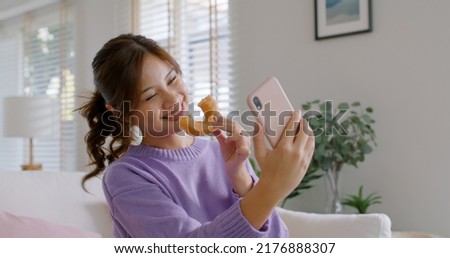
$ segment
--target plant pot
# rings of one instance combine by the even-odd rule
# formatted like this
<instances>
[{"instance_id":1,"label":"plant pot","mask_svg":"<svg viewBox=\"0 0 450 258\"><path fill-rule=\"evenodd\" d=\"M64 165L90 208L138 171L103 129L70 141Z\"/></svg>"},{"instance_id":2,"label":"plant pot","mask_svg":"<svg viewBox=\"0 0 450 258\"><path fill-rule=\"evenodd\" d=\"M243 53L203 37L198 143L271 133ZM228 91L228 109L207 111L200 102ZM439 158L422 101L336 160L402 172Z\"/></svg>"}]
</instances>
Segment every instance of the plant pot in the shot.
<instances>
[{"instance_id":1,"label":"plant pot","mask_svg":"<svg viewBox=\"0 0 450 258\"><path fill-rule=\"evenodd\" d=\"M327 213L341 213L343 210L340 195L340 186L339 181L340 171L330 170L326 172L326 178L325 176L327 191L327 205L325 211Z\"/></svg>"}]
</instances>

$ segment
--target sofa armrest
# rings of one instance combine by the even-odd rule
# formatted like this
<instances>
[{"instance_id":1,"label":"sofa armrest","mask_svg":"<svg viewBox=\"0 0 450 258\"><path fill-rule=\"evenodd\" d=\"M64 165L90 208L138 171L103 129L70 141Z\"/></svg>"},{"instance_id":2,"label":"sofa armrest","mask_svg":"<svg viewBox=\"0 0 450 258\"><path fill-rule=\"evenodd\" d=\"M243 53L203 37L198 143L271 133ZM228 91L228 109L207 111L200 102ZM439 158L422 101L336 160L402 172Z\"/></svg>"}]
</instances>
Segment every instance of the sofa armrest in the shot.
<instances>
[{"instance_id":1,"label":"sofa armrest","mask_svg":"<svg viewBox=\"0 0 450 258\"><path fill-rule=\"evenodd\" d=\"M289 237L298 238L362 238L366 237L370 238L387 237L391 237L391 220L387 215L379 213L377 214L365 214L361 215L353 214L322 214L308 213L288 210L278 207L277 211L288 228L289 232Z\"/></svg>"}]
</instances>

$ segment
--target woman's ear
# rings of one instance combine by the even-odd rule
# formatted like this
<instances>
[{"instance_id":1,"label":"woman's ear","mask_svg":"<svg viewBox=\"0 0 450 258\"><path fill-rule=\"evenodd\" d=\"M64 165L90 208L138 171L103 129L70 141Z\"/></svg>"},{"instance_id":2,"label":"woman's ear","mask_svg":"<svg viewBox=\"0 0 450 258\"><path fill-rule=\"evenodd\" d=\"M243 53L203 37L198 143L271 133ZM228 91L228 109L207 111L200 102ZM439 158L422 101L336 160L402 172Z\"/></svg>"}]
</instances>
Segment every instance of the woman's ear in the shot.
<instances>
[{"instance_id":1,"label":"woman's ear","mask_svg":"<svg viewBox=\"0 0 450 258\"><path fill-rule=\"evenodd\" d=\"M114 108L111 104L105 104L106 109L116 116L118 117L120 116L120 112L118 112L118 110Z\"/></svg>"},{"instance_id":2,"label":"woman's ear","mask_svg":"<svg viewBox=\"0 0 450 258\"><path fill-rule=\"evenodd\" d=\"M115 111L117 110L113 108L111 104L106 104L105 107L106 107L108 111Z\"/></svg>"}]
</instances>

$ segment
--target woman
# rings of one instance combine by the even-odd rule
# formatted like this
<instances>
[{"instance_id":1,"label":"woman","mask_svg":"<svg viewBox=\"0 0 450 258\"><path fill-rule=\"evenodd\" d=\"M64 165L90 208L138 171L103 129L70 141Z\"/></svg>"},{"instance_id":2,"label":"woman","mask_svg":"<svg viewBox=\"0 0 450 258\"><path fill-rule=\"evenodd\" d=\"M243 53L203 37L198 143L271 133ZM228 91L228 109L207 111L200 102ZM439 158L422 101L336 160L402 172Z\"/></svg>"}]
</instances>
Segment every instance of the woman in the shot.
<instances>
[{"instance_id":1,"label":"woman","mask_svg":"<svg viewBox=\"0 0 450 258\"><path fill-rule=\"evenodd\" d=\"M274 150L266 150L263 133L259 132L254 137L255 156L262 171L262 176L258 181L248 161L251 145L249 137L242 133L242 129L236 122L229 128L217 122L214 133L217 141L206 140L189 136L179 128L178 121L188 108L188 91L181 77L181 69L173 58L153 41L142 36L127 34L110 39L97 54L92 63L96 90L89 102L79 109L88 122L91 129L86 136L87 148L95 169L84 178L83 182L104 172L103 181L104 191L114 223L114 235L118 237L287 237L287 229L273 208L296 187L303 177L309 164L314 148L314 139L302 133L292 136L284 136ZM299 110L295 111L285 130L292 130L303 123ZM142 141L139 145L133 145L132 128L137 126L143 134ZM107 153L103 147L108 136L112 136Z\"/></svg>"}]
</instances>

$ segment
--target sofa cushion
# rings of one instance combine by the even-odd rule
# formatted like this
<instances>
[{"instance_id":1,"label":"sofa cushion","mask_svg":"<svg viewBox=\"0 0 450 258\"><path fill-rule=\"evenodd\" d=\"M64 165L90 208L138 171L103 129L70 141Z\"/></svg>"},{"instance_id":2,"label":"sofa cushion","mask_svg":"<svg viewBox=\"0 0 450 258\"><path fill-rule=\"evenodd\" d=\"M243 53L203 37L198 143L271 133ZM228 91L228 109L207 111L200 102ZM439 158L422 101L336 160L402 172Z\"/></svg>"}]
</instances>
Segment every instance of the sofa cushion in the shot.
<instances>
[{"instance_id":1,"label":"sofa cushion","mask_svg":"<svg viewBox=\"0 0 450 258\"><path fill-rule=\"evenodd\" d=\"M296 237L301 238L305 237L312 238L340 238L344 237L353 238L361 238L366 237L370 238L387 237L391 237L391 222L389 217L384 214L365 214L361 215L353 214L318 214L287 210L282 208L276 208L279 214L289 229L289 237Z\"/></svg>"},{"instance_id":2,"label":"sofa cushion","mask_svg":"<svg viewBox=\"0 0 450 258\"><path fill-rule=\"evenodd\" d=\"M80 229L74 227L61 225L46 221L41 219L28 217L19 216L9 213L0 210L0 238L13 238L17 237L36 238L70 237L77 237L75 238L84 237L101 237L100 234Z\"/></svg>"}]
</instances>

